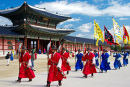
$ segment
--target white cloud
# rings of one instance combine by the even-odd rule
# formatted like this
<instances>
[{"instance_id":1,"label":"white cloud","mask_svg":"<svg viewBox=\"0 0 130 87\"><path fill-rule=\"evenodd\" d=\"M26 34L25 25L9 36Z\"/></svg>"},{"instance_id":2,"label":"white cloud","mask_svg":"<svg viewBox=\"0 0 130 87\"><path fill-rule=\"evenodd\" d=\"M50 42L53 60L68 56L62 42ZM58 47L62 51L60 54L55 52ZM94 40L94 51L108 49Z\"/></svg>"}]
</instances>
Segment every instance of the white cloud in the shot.
<instances>
[{"instance_id":1,"label":"white cloud","mask_svg":"<svg viewBox=\"0 0 130 87\"><path fill-rule=\"evenodd\" d=\"M90 32L90 29L92 29L93 25L91 22L89 23L87 23L82 25L77 28L78 29L80 30L78 31L85 32Z\"/></svg>"},{"instance_id":2,"label":"white cloud","mask_svg":"<svg viewBox=\"0 0 130 87\"><path fill-rule=\"evenodd\" d=\"M95 2L103 1L105 0L92 0Z\"/></svg>"},{"instance_id":3,"label":"white cloud","mask_svg":"<svg viewBox=\"0 0 130 87\"><path fill-rule=\"evenodd\" d=\"M75 36L79 37L84 37L84 35L82 34L79 34Z\"/></svg>"},{"instance_id":4,"label":"white cloud","mask_svg":"<svg viewBox=\"0 0 130 87\"><path fill-rule=\"evenodd\" d=\"M128 18L119 18L119 20L128 20Z\"/></svg>"},{"instance_id":5,"label":"white cloud","mask_svg":"<svg viewBox=\"0 0 130 87\"><path fill-rule=\"evenodd\" d=\"M0 16L0 25L6 25L4 24L12 25L12 22L6 18Z\"/></svg>"},{"instance_id":6,"label":"white cloud","mask_svg":"<svg viewBox=\"0 0 130 87\"><path fill-rule=\"evenodd\" d=\"M77 22L81 20L80 18L74 18L70 19L66 21L60 23L59 25L61 25L68 22Z\"/></svg>"},{"instance_id":7,"label":"white cloud","mask_svg":"<svg viewBox=\"0 0 130 87\"><path fill-rule=\"evenodd\" d=\"M104 16L102 15L115 16L119 17L126 16L130 16L130 3L123 4L117 1L111 0L109 0L109 3L107 8L101 9L97 8L100 6L93 5L86 2L88 1L78 1L69 3L67 0L59 1L58 0L54 2L39 2L41 3L34 5L37 7L42 8L46 7L45 8L50 11L57 12L64 14L81 14L91 16Z\"/></svg>"},{"instance_id":8,"label":"white cloud","mask_svg":"<svg viewBox=\"0 0 130 87\"><path fill-rule=\"evenodd\" d=\"M72 29L73 24L67 24L69 25L65 25L64 28L70 28L71 27Z\"/></svg>"}]
</instances>

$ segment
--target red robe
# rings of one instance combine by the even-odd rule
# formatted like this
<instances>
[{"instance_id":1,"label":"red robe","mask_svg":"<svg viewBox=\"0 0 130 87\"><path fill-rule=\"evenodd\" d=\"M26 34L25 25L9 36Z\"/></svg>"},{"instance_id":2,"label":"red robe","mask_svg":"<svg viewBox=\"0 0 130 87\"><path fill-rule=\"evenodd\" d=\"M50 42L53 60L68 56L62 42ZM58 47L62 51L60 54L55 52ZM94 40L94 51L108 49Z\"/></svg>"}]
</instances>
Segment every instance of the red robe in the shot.
<instances>
[{"instance_id":1,"label":"red robe","mask_svg":"<svg viewBox=\"0 0 130 87\"><path fill-rule=\"evenodd\" d=\"M68 55L70 54L66 52L62 54L62 70L65 71L70 71L71 69L71 68L67 62L67 60L70 56Z\"/></svg>"},{"instance_id":2,"label":"red robe","mask_svg":"<svg viewBox=\"0 0 130 87\"><path fill-rule=\"evenodd\" d=\"M31 58L31 57L27 51L25 54L21 54L21 57L19 61L21 64L19 75L19 78L27 78L31 79L35 77L35 75L33 71L32 72L31 68L27 68L27 66L29 62L29 61Z\"/></svg>"},{"instance_id":3,"label":"red robe","mask_svg":"<svg viewBox=\"0 0 130 87\"><path fill-rule=\"evenodd\" d=\"M95 56L91 51L88 56L88 53L86 54L84 58L86 59L84 60L88 60L87 61L84 67L83 74L89 75L87 74L97 73L95 66L96 65L92 65L93 61L93 59Z\"/></svg>"},{"instance_id":4,"label":"red robe","mask_svg":"<svg viewBox=\"0 0 130 87\"><path fill-rule=\"evenodd\" d=\"M62 73L61 69L59 73L58 69L57 68L57 64L59 64L59 60L61 60L61 55L60 57L59 53L55 53L54 56L52 53L51 58L51 65L49 69L48 78L47 82L48 80L49 82L63 80L61 79L66 78L64 74L64 76L60 73L61 71ZM61 62L62 64L62 61Z\"/></svg>"}]
</instances>

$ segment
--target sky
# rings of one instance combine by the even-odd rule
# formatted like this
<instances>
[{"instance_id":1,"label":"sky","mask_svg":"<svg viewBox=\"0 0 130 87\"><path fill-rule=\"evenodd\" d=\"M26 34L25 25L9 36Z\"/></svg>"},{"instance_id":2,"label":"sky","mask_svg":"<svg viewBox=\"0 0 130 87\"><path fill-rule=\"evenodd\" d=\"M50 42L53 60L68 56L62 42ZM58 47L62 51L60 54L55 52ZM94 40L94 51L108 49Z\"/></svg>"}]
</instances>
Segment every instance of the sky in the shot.
<instances>
[{"instance_id":1,"label":"sky","mask_svg":"<svg viewBox=\"0 0 130 87\"><path fill-rule=\"evenodd\" d=\"M70 15L73 18L71 19L66 21L59 24L58 24L57 28L72 28L76 31L74 33L70 34L70 36L74 36L88 38L94 39L94 20L98 23L102 31L104 31L104 24L112 34L113 35L114 35L112 18L112 16L119 25L121 30L121 35L123 35L123 23L126 27L126 28L130 34L130 0L26 0L28 4L41 8L46 8L46 10L56 13L57 12L60 14ZM15 7L19 6L23 4L24 0L0 0L0 10L3 9L7 9L11 7ZM12 24L9 20L2 17L0 17L0 25L9 24L9 25Z\"/></svg>"}]
</instances>

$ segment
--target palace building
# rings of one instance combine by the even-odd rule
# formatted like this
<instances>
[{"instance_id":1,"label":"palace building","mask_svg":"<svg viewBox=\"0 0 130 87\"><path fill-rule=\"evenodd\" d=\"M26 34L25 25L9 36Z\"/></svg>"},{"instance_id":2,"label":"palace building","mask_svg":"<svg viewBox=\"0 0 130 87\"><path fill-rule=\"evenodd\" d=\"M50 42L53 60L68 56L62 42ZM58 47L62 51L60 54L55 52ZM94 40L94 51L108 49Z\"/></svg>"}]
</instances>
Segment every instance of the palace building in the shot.
<instances>
[{"instance_id":1,"label":"palace building","mask_svg":"<svg viewBox=\"0 0 130 87\"><path fill-rule=\"evenodd\" d=\"M75 44L73 43L74 39L74 37L69 36L65 36L74 32L76 32L72 29L60 29L56 28L59 23L62 22L72 18L69 16L61 15L57 13L55 14L46 10L45 8L43 9L32 6L26 3L26 0L21 6L4 10L0 10L0 16L2 16L8 19L12 22L13 25L11 26L0 26L0 56L8 54L7 53L7 52L12 50L12 45L15 52L16 53L19 48L19 44L21 43L28 48L28 51L31 52L31 49L37 48L37 52L40 48L43 54L43 49L47 47L47 45L51 40L52 44L52 45L56 45L58 47L62 42L63 46L64 47L68 49L66 50L73 51L74 49ZM94 47L91 45L93 40L83 39L81 40L86 40L86 46ZM77 50L78 48L82 49L82 45L84 41L80 41L76 44ZM91 42L91 43L88 42L92 41ZM108 49L110 48L109 46ZM78 39L76 40L78 41Z\"/></svg>"}]
</instances>

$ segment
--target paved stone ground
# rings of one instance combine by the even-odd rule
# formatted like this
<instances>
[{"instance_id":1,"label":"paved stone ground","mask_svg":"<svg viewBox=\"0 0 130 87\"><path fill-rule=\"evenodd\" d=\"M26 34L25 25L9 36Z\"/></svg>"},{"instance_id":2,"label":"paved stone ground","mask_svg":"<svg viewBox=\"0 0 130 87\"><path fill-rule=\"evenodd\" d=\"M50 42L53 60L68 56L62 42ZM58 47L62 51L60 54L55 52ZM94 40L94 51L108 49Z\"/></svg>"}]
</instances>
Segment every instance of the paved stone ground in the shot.
<instances>
[{"instance_id":1,"label":"paved stone ground","mask_svg":"<svg viewBox=\"0 0 130 87\"><path fill-rule=\"evenodd\" d=\"M63 84L62 87L130 87L130 65L126 66L128 67L123 67L119 70L118 68L118 70L114 70L113 64L113 60L111 60L111 66L112 70L111 70L106 73L100 73L98 69L97 68L98 73L94 74L94 76L92 79L91 76L88 76L88 78L83 78L83 76L82 71L78 70L80 71L75 72L73 68L69 75L67 75L67 79L64 79L62 83ZM17 76L6 78L0 79L0 87L44 87L44 86L46 83L47 76L47 72L42 72L44 73L36 73L36 77L32 82L28 82L28 79L22 79L22 82L20 83L16 83L15 81L17 78ZM51 87L56 87L58 83L59 82L52 82Z\"/></svg>"}]
</instances>

